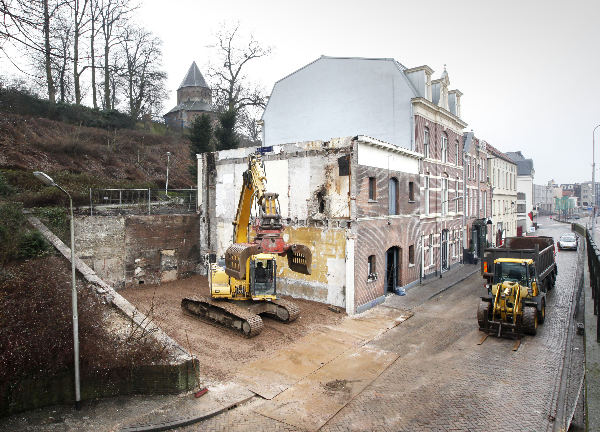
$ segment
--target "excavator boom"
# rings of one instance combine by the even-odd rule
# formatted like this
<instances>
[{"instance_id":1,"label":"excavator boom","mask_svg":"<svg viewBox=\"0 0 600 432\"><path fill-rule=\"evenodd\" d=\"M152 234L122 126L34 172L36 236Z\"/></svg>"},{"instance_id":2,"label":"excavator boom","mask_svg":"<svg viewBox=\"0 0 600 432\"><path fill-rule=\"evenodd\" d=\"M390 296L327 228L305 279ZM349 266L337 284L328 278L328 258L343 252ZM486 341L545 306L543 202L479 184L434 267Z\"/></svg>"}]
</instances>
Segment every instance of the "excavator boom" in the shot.
<instances>
[{"instance_id":1,"label":"excavator boom","mask_svg":"<svg viewBox=\"0 0 600 432\"><path fill-rule=\"evenodd\" d=\"M263 163L260 154L253 154L249 156L248 168L243 175L243 183L234 225L234 244L229 247L226 252L226 274L241 280L245 277L245 263L249 257L257 253L271 253L287 257L289 268L293 271L304 274L311 274L312 253L307 246L296 244L287 244L283 238L284 227L281 220L278 201L278 194L266 192L266 177ZM255 238L250 242L248 231L250 223L251 209L255 198L259 209L254 229L256 233Z\"/></svg>"}]
</instances>

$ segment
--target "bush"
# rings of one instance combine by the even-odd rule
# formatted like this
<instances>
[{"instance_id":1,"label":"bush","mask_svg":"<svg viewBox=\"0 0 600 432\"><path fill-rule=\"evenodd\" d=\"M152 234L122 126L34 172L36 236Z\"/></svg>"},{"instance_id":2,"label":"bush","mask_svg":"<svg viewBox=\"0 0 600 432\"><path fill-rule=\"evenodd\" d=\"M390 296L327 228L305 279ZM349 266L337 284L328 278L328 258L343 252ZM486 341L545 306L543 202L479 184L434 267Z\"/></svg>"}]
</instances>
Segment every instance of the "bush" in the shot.
<instances>
[{"instance_id":1,"label":"bush","mask_svg":"<svg viewBox=\"0 0 600 432\"><path fill-rule=\"evenodd\" d=\"M52 247L45 239L39 231L35 230L36 231L26 231L21 237L19 244L19 249L18 258L23 259L29 259L39 257L50 254L52 251Z\"/></svg>"},{"instance_id":2,"label":"bush","mask_svg":"<svg viewBox=\"0 0 600 432\"><path fill-rule=\"evenodd\" d=\"M41 256L46 255L52 252L52 248L38 231L28 229L26 220L22 212L22 208L19 204L13 203L0 204L0 264L3 265L11 261L28 259Z\"/></svg>"},{"instance_id":3,"label":"bush","mask_svg":"<svg viewBox=\"0 0 600 432\"><path fill-rule=\"evenodd\" d=\"M14 193L14 189L10 185L0 171L0 196L8 196Z\"/></svg>"},{"instance_id":4,"label":"bush","mask_svg":"<svg viewBox=\"0 0 600 432\"><path fill-rule=\"evenodd\" d=\"M13 384L26 377L45 376L67 371L73 367L73 353L70 264L65 260L56 256L42 258L10 266L0 271L0 369L0 387ZM80 363L82 376L102 376L110 369L121 369L126 373L132 367L160 361L165 357L164 349L158 346L153 339L145 337L123 339L108 331L103 306L90 289L79 286L78 291L78 305L80 348Z\"/></svg>"},{"instance_id":5,"label":"bush","mask_svg":"<svg viewBox=\"0 0 600 432\"><path fill-rule=\"evenodd\" d=\"M135 121L128 115L115 110L111 110L103 111L80 105L61 103L53 104L46 100L42 99L31 93L22 89L8 88L0 86L0 111L24 115L31 115L74 124L107 129L112 129L131 128L135 126Z\"/></svg>"}]
</instances>

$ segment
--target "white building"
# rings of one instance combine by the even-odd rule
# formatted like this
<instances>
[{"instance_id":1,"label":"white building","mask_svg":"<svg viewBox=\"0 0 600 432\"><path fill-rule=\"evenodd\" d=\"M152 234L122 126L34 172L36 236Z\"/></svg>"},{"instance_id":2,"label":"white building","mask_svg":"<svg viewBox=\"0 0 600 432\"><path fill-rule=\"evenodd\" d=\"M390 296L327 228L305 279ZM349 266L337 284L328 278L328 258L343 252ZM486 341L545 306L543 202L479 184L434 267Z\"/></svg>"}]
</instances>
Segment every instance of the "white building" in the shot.
<instances>
[{"instance_id":1,"label":"white building","mask_svg":"<svg viewBox=\"0 0 600 432\"><path fill-rule=\"evenodd\" d=\"M489 144L487 144L488 156L488 172L489 178L492 188L492 213L491 218L493 222L493 241L497 246L502 242L505 237L516 236L517 232L517 164L505 154Z\"/></svg>"},{"instance_id":2,"label":"white building","mask_svg":"<svg viewBox=\"0 0 600 432\"><path fill-rule=\"evenodd\" d=\"M447 72L439 79L432 79L433 70L427 66L407 68L393 58L348 58L323 56L276 82L263 115L263 141L265 146L319 139L326 140L333 136L347 136L366 135L411 150L415 150L415 102L422 101L422 105L432 105L436 107L439 120L446 127L450 126L446 113L460 119L460 100L462 92L448 88Z\"/></svg>"},{"instance_id":3,"label":"white building","mask_svg":"<svg viewBox=\"0 0 600 432\"><path fill-rule=\"evenodd\" d=\"M532 159L528 159L523 156L520 150L516 152L505 152L517 165L517 236L525 235L534 224L529 216L533 211L533 198L534 190L533 181L535 173Z\"/></svg>"}]
</instances>

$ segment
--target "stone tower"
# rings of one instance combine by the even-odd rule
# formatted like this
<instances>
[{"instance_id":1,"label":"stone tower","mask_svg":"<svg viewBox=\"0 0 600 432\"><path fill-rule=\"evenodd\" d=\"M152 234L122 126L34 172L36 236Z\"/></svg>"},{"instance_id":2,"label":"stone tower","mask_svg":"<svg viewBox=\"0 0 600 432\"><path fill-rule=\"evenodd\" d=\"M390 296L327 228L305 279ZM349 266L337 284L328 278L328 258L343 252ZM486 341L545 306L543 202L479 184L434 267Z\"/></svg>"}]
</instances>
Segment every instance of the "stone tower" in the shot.
<instances>
[{"instance_id":1,"label":"stone tower","mask_svg":"<svg viewBox=\"0 0 600 432\"><path fill-rule=\"evenodd\" d=\"M178 89L177 90L177 105L166 114L164 116L165 122L170 128L181 129L189 127L195 118L205 113L214 117L214 113L212 109L212 93L204 78L195 62L193 62Z\"/></svg>"}]
</instances>

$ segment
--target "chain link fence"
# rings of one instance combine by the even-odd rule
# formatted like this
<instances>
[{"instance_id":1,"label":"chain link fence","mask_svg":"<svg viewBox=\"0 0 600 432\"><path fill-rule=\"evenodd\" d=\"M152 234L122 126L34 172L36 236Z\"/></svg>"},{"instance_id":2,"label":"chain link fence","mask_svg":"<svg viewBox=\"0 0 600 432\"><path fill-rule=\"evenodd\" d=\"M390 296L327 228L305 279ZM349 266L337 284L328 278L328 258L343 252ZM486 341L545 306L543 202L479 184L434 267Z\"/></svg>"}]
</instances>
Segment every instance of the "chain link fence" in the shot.
<instances>
[{"instance_id":1,"label":"chain link fence","mask_svg":"<svg viewBox=\"0 0 600 432\"><path fill-rule=\"evenodd\" d=\"M141 215L146 214L170 214L195 213L197 209L197 189L172 189L166 190L162 189L98 189L90 188L89 197L90 202L89 211L89 215L110 215L133 214Z\"/></svg>"}]
</instances>

